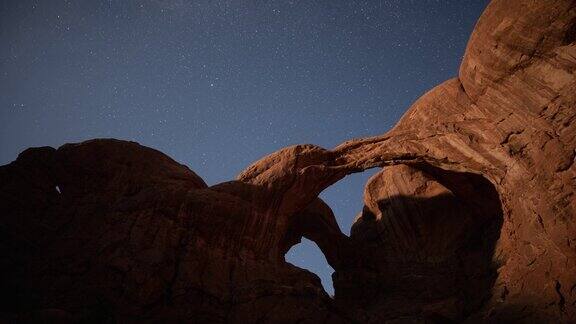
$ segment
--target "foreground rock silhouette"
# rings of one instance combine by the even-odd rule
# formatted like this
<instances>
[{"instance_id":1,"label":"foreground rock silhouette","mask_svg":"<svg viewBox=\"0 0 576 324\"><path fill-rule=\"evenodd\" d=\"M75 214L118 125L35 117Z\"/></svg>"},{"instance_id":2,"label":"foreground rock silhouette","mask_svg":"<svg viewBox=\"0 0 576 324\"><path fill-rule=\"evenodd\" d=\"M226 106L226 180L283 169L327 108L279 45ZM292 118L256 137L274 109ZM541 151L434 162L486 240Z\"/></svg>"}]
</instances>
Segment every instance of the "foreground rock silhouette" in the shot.
<instances>
[{"instance_id":1,"label":"foreground rock silhouette","mask_svg":"<svg viewBox=\"0 0 576 324\"><path fill-rule=\"evenodd\" d=\"M1 319L5 321L109 322L274 323L333 323L576 322L576 170L574 164L576 149L576 6L573 1L494 0L487 8L471 36L458 77L437 86L418 100L391 131L381 136L350 141L330 150L307 144L285 148L252 164L236 180L208 187L197 174L157 151L131 142L101 139L54 148L31 148L21 153L16 161L0 168ZM341 233L330 208L317 197L322 190L349 174L376 167L383 168L366 184L364 209L356 218L350 237ZM336 294L330 299L315 275L284 262L284 254L304 236L317 243L336 272L333 276Z\"/></svg>"}]
</instances>

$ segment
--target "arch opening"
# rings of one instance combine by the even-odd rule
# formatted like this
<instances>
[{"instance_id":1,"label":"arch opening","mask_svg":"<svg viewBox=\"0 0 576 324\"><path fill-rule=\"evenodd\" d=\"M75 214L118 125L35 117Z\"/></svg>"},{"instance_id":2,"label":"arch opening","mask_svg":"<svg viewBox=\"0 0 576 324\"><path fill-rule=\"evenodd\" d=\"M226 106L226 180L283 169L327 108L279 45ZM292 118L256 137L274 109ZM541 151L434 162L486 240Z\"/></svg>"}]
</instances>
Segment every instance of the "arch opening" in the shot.
<instances>
[{"instance_id":1,"label":"arch opening","mask_svg":"<svg viewBox=\"0 0 576 324\"><path fill-rule=\"evenodd\" d=\"M311 271L320 278L325 291L333 298L334 290L332 275L336 269L341 268L342 259L349 255L349 234L355 216L362 212L364 188L368 179L381 169L375 168L361 172L350 174L344 178L325 189L316 200L293 217L293 222L284 238L281 250L286 261L298 267Z\"/></svg>"},{"instance_id":2,"label":"arch opening","mask_svg":"<svg viewBox=\"0 0 576 324\"><path fill-rule=\"evenodd\" d=\"M332 280L332 275L335 271L328 263L325 256L316 243L303 237L301 242L295 245L293 245L285 255L285 261L297 267L311 272L318 276L325 291L332 297L334 296L334 288Z\"/></svg>"},{"instance_id":3,"label":"arch opening","mask_svg":"<svg viewBox=\"0 0 576 324\"><path fill-rule=\"evenodd\" d=\"M371 178L366 187L365 207L353 226L350 237L362 255L362 264L353 268L339 269L335 276L336 299L367 306L374 305L389 315L413 314L428 308L434 317L460 321L478 309L490 296L497 274L497 265L493 257L503 222L503 211L499 195L493 184L481 175L471 173L450 171L426 164L385 166L381 172ZM405 308L397 308L398 303Z\"/></svg>"},{"instance_id":4,"label":"arch opening","mask_svg":"<svg viewBox=\"0 0 576 324\"><path fill-rule=\"evenodd\" d=\"M286 253L304 237L314 242L314 248L319 247L322 255L336 272L332 275L334 290L326 284L326 291L334 292L335 301L352 307L369 308L376 307L384 318L429 312L431 317L459 321L476 311L489 299L497 276L497 265L493 258L503 223L503 209L496 187L482 175L469 172L447 170L423 162L419 163L388 165L380 169L377 165L372 169L357 173L361 177L349 175L324 191L320 196L335 205L326 194L333 190L345 197L347 202L354 200L358 203L351 211L343 212L333 206L335 213L319 198L292 218L293 223L284 240L285 260L310 270L310 263L299 263ZM349 237L343 234L334 214L353 220L353 215L362 210L355 219ZM313 270L320 278L330 278L325 266ZM345 186L351 182L356 185L356 189Z\"/></svg>"},{"instance_id":5,"label":"arch opening","mask_svg":"<svg viewBox=\"0 0 576 324\"><path fill-rule=\"evenodd\" d=\"M323 190L319 196L332 210L340 229L344 235L349 236L354 222L354 216L359 214L362 210L364 203L363 204L364 189L369 179L382 169L377 167L360 172L349 174L337 182Z\"/></svg>"}]
</instances>

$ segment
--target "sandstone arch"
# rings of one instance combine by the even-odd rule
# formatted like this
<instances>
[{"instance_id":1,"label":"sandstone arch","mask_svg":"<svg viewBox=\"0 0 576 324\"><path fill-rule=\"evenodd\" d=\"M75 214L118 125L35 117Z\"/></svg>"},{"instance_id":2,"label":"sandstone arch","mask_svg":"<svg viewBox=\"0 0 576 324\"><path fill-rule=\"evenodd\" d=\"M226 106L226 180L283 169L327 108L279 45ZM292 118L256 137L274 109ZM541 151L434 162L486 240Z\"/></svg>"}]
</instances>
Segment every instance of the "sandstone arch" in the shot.
<instances>
[{"instance_id":1,"label":"sandstone arch","mask_svg":"<svg viewBox=\"0 0 576 324\"><path fill-rule=\"evenodd\" d=\"M576 46L574 38L576 7L571 0L529 1L495 0L488 6L472 34L457 78L442 83L415 102L394 129L384 135L349 141L329 150L312 145L291 146L259 160L239 175L237 180L208 187L194 172L158 152L133 143L111 140L97 140L54 148L38 148L25 151L11 164L0 167L0 196L2 269L10 269L0 280L0 288L7 296L0 305L3 318L14 320L57 318L73 321L105 319L121 321L260 322L381 322L385 320L432 321L479 321L574 322L576 315L576 171L574 162L576 155ZM488 196L489 213L502 214L492 218L499 238L487 240L488 249L479 249L494 258L499 270L488 280L473 280L481 292L471 298L445 293L420 297L409 305L402 290L377 290L378 296L368 300L352 291L373 279L396 273L365 261L375 249L357 241L370 233L359 232L348 239L335 229L329 210L316 198L322 190L348 174L376 167L385 167L383 179L429 177L439 191L463 192L448 179L465 177L487 190L457 197ZM330 300L314 277L285 265L282 255L295 238L305 235L317 242L338 272L336 300ZM458 249L446 248L468 241L447 237L431 255L433 262L450 259ZM422 183L404 180L404 191L417 195ZM473 223L454 229L455 234L479 227L481 232L492 227ZM387 209L386 204L374 205L366 204L374 215ZM380 264L394 259L395 253L374 256ZM423 256L407 248L409 265ZM424 227L432 238L441 237L430 227ZM439 279L444 288L462 287ZM481 257L480 268L491 265L487 257ZM386 197L410 205L424 203ZM355 301L354 307L343 307L340 301ZM394 182L384 181L378 188L385 188ZM455 202L441 199L443 206ZM412 235L413 225L405 234Z\"/></svg>"}]
</instances>

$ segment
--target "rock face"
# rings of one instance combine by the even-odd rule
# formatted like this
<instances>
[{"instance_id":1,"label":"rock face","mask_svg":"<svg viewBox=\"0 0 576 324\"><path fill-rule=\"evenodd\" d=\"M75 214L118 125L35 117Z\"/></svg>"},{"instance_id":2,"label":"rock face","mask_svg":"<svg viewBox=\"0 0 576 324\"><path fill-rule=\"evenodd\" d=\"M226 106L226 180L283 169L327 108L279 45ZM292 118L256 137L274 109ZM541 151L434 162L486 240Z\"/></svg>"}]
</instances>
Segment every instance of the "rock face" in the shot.
<instances>
[{"instance_id":1,"label":"rock face","mask_svg":"<svg viewBox=\"0 0 576 324\"><path fill-rule=\"evenodd\" d=\"M490 295L497 275L497 265L493 258L503 219L503 214L498 194L486 179L476 174L453 172L419 166L396 165L384 169L369 180L365 192L365 207L353 226L351 238L367 250L363 252L371 261L370 266L339 271L335 283L338 300L343 300L343 305L351 300L368 309L370 322L378 322L382 318L371 314L393 314L397 317L420 313L445 323L447 319L461 321L469 314L477 310ZM359 285L356 278L363 278L364 283Z\"/></svg>"},{"instance_id":2,"label":"rock face","mask_svg":"<svg viewBox=\"0 0 576 324\"><path fill-rule=\"evenodd\" d=\"M0 213L1 288L0 318L6 321L117 322L267 323L496 322L576 322L576 166L576 2L567 0L531 1L495 0L487 7L471 36L458 77L437 86L414 103L394 129L381 136L346 142L330 151L310 144L285 148L256 162L232 181L209 187L194 172L156 151L134 143L114 140L96 140L54 148L35 148L24 151L13 163L0 167ZM340 232L331 209L317 197L320 192L346 175L377 167L383 169L366 183L364 209L355 221L350 238ZM304 236L317 243L336 272L333 276L336 296L329 298L315 275L284 262L284 254Z\"/></svg>"}]
</instances>

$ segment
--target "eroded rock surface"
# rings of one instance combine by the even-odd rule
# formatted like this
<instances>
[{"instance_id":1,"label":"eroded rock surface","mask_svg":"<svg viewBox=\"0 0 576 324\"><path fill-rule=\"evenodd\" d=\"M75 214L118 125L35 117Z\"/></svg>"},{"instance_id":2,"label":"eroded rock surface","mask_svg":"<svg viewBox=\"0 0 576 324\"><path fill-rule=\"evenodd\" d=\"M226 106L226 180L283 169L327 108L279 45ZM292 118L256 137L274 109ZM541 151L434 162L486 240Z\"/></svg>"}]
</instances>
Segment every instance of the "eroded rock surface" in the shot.
<instances>
[{"instance_id":1,"label":"eroded rock surface","mask_svg":"<svg viewBox=\"0 0 576 324\"><path fill-rule=\"evenodd\" d=\"M415 102L394 129L384 135L346 142L331 150L312 145L289 146L258 161L241 173L236 180L208 187L198 175L159 152L128 141L104 140L25 150L12 164L0 167L0 186L1 316L4 321L125 322L259 323L450 322L576 322L576 168L574 164L576 152L576 2L567 0L533 1L495 0L487 7L471 36L458 77L437 86ZM364 209L356 219L350 238L340 232L331 209L317 197L320 192L346 175L375 167L384 168L366 184ZM285 252L304 236L316 242L334 268L335 298L326 295L317 276L284 262Z\"/></svg>"}]
</instances>

